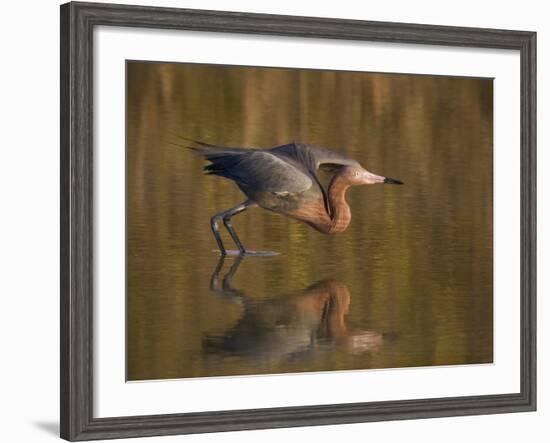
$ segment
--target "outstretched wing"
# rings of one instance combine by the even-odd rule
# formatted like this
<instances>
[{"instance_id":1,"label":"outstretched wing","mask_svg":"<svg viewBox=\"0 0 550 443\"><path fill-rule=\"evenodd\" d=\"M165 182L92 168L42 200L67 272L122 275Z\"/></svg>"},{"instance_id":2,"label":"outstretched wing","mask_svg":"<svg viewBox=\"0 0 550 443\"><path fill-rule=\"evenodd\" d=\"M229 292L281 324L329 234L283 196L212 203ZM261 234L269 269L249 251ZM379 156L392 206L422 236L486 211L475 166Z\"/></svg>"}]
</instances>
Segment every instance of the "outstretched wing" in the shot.
<instances>
[{"instance_id":1,"label":"outstretched wing","mask_svg":"<svg viewBox=\"0 0 550 443\"><path fill-rule=\"evenodd\" d=\"M302 165L312 174L319 169L331 171L343 166L360 166L357 161L347 156L319 146L293 143L269 149L271 152L280 157L289 159Z\"/></svg>"},{"instance_id":2,"label":"outstretched wing","mask_svg":"<svg viewBox=\"0 0 550 443\"><path fill-rule=\"evenodd\" d=\"M241 186L255 191L276 192L288 192L293 193L302 192L310 188L313 183L310 177L292 164L267 151L253 149L231 148L225 148L209 145L194 149L212 163L204 167L206 173L225 177L234 181Z\"/></svg>"},{"instance_id":3,"label":"outstretched wing","mask_svg":"<svg viewBox=\"0 0 550 443\"><path fill-rule=\"evenodd\" d=\"M292 143L265 150L231 147L225 147L198 141L188 140L199 146L191 147L211 163L204 168L206 173L225 177L234 181L241 186L257 191L298 193L308 189L316 182L323 196L326 210L330 214L327 192L321 183L316 171L320 169L332 172L343 166L360 165L357 161L342 154L318 146Z\"/></svg>"},{"instance_id":4,"label":"outstretched wing","mask_svg":"<svg viewBox=\"0 0 550 443\"><path fill-rule=\"evenodd\" d=\"M314 180L319 187L323 196L325 208L328 214L331 214L327 191L323 186L317 174L319 169L334 173L340 168L344 166L359 166L359 163L355 160L342 154L318 146L302 144L292 143L273 148L268 151L275 155L298 166Z\"/></svg>"}]
</instances>

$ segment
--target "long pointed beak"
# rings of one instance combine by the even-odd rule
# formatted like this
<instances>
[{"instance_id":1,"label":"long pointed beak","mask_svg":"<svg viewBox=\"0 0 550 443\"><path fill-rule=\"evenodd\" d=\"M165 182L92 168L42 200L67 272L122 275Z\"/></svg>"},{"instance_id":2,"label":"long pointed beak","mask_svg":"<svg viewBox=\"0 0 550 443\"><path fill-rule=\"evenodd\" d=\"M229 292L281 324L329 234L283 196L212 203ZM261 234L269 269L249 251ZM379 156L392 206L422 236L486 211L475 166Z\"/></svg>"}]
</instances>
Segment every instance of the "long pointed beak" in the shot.
<instances>
[{"instance_id":1,"label":"long pointed beak","mask_svg":"<svg viewBox=\"0 0 550 443\"><path fill-rule=\"evenodd\" d=\"M383 183L386 184L398 184L400 185L404 183L400 181L392 178L386 177L385 176Z\"/></svg>"}]
</instances>

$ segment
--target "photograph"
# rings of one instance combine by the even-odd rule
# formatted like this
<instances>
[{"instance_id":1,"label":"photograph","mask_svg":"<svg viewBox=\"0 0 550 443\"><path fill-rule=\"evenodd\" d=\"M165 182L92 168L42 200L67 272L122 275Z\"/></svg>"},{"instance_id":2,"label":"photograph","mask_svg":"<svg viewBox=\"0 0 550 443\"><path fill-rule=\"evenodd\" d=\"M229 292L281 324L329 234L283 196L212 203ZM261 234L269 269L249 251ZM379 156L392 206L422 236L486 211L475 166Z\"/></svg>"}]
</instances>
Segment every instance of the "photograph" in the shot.
<instances>
[{"instance_id":1,"label":"photograph","mask_svg":"<svg viewBox=\"0 0 550 443\"><path fill-rule=\"evenodd\" d=\"M127 382L189 378L485 364L493 362L493 78L168 62L127 59L126 64L126 376Z\"/></svg>"}]
</instances>

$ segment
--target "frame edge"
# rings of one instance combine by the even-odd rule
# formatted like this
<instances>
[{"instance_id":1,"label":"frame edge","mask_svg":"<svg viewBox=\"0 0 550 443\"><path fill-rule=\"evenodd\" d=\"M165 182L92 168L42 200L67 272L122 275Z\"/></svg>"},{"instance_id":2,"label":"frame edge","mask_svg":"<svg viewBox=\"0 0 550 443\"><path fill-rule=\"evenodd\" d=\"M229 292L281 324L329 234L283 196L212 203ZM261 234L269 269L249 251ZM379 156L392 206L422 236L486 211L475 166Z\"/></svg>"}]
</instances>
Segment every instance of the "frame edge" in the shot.
<instances>
[{"instance_id":1,"label":"frame edge","mask_svg":"<svg viewBox=\"0 0 550 443\"><path fill-rule=\"evenodd\" d=\"M530 411L535 411L537 407L537 365L536 332L537 319L536 308L537 301L536 290L536 194L536 158L537 154L536 137L536 94L537 68L536 64L537 38L536 32L528 32L523 39L520 51L521 80L521 314L521 392L525 397Z\"/></svg>"},{"instance_id":2,"label":"frame edge","mask_svg":"<svg viewBox=\"0 0 550 443\"><path fill-rule=\"evenodd\" d=\"M60 317L61 321L60 330L60 437L68 440L73 433L74 424L71 419L72 392L70 381L71 364L70 357L71 353L70 333L70 232L69 228L70 220L70 139L71 114L70 53L71 29L70 18L71 4L60 5L60 292Z\"/></svg>"},{"instance_id":3,"label":"frame edge","mask_svg":"<svg viewBox=\"0 0 550 443\"><path fill-rule=\"evenodd\" d=\"M92 76L92 30L87 16L77 4L67 3L60 6L60 168L61 172L60 183L60 316L60 438L71 441L81 439L92 420L93 385L92 358L93 343L92 298L93 257L92 250L93 218L92 181L93 167L91 135L93 129L92 120L92 86L90 80Z\"/></svg>"}]
</instances>

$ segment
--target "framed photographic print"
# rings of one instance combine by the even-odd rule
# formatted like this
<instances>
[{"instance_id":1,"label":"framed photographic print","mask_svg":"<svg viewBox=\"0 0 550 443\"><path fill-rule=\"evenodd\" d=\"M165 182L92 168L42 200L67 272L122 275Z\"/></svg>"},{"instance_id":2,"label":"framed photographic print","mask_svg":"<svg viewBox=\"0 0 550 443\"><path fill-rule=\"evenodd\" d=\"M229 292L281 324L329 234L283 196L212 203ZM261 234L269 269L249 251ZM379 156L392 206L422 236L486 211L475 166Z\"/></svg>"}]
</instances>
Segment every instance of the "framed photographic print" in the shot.
<instances>
[{"instance_id":1,"label":"framed photographic print","mask_svg":"<svg viewBox=\"0 0 550 443\"><path fill-rule=\"evenodd\" d=\"M536 408L535 207L535 102L536 34L531 32L87 3L68 3L61 7L61 434L70 441L526 411Z\"/></svg>"}]
</instances>

